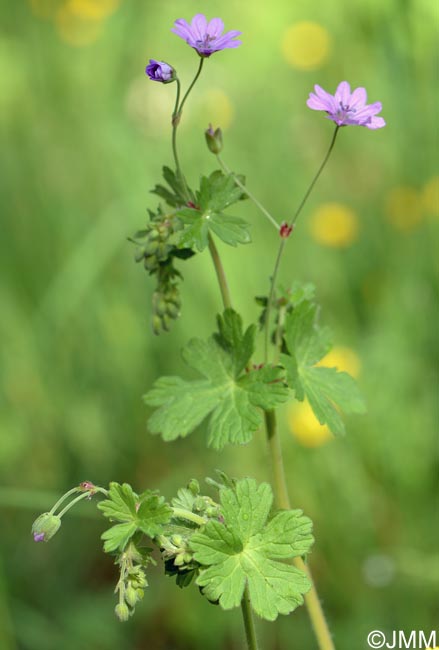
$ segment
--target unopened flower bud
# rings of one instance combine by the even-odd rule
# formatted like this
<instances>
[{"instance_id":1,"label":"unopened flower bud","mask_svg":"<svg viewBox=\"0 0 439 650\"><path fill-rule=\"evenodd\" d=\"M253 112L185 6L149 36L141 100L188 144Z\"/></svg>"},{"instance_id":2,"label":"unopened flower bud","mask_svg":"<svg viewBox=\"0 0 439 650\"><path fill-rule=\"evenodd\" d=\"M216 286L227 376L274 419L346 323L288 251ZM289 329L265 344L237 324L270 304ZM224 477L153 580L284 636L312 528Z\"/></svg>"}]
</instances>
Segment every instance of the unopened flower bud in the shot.
<instances>
[{"instance_id":1,"label":"unopened flower bud","mask_svg":"<svg viewBox=\"0 0 439 650\"><path fill-rule=\"evenodd\" d=\"M150 59L149 64L146 66L145 71L149 78L149 79L163 83L168 83L172 82L176 80L176 72L174 68L165 62Z\"/></svg>"},{"instance_id":2,"label":"unopened flower bud","mask_svg":"<svg viewBox=\"0 0 439 650\"><path fill-rule=\"evenodd\" d=\"M198 495L200 491L200 486L198 481L196 480L198 479L191 479L188 484L188 486L187 486L190 492L192 492L193 495Z\"/></svg>"},{"instance_id":3,"label":"unopened flower bud","mask_svg":"<svg viewBox=\"0 0 439 650\"><path fill-rule=\"evenodd\" d=\"M222 131L219 127L214 130L211 124L210 124L208 129L205 132L205 136L207 145L210 151L214 154L218 154L222 151L223 147Z\"/></svg>"},{"instance_id":4,"label":"unopened flower bud","mask_svg":"<svg viewBox=\"0 0 439 650\"><path fill-rule=\"evenodd\" d=\"M35 541L38 542L43 541L48 542L57 532L61 525L61 518L58 516L51 513L43 513L35 520L32 526L32 533Z\"/></svg>"},{"instance_id":5,"label":"unopened flower bud","mask_svg":"<svg viewBox=\"0 0 439 650\"><path fill-rule=\"evenodd\" d=\"M121 622L125 622L129 619L130 613L130 611L128 607L125 603L118 603L115 608L115 613L117 617Z\"/></svg>"}]
</instances>

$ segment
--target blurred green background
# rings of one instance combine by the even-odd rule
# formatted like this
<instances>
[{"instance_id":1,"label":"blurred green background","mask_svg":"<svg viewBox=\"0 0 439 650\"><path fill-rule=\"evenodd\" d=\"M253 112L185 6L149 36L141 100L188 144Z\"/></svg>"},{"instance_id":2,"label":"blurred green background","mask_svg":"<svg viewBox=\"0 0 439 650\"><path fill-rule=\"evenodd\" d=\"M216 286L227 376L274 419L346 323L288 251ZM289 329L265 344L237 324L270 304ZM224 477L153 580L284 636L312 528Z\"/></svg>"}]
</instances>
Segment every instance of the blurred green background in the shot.
<instances>
[{"instance_id":1,"label":"blurred green background","mask_svg":"<svg viewBox=\"0 0 439 650\"><path fill-rule=\"evenodd\" d=\"M126 239L146 222L146 207L156 208L157 200L148 191L158 180L162 163L171 164L169 120L175 88L148 82L143 69L150 57L172 62L186 85L197 67L197 55L170 31L175 19L201 12L224 17L227 29L242 29L243 47L213 55L186 109L180 132L181 159L190 182L214 169L215 161L205 147L203 131L210 122L224 126L226 164L247 176L248 185L281 221L291 215L322 158L332 133L332 124L304 104L315 82L332 92L343 78L368 89L370 102L382 100L385 130L343 129L329 165L299 221L281 270L282 281L314 281L325 321L335 330L337 365L354 372L368 400L368 415L349 419L347 438L335 440L303 409L286 408L280 417L291 497L315 522L316 543L310 561L338 650L365 648L369 630L432 630L438 614L437 411L438 308L436 274L439 194L437 118L435 25L438 10L433 0L348 1L251 3L135 0L12 0L1 5L0 70L1 192L1 424L0 453L1 475L0 647L4 650L182 650L242 648L240 611L223 613L200 597L196 588L181 591L156 568L144 601L128 624L119 624L113 615L116 569L100 549L103 524L91 503L72 512L51 544L34 545L29 532L33 519L67 489L85 479L104 485L111 480L130 481L137 490L157 486L168 498L192 476L201 480L219 467L234 475L270 479L263 431L247 447L227 449L221 454L205 449L202 430L170 445L148 434L141 396L159 375L184 372L178 350L191 335L209 335L221 300L207 253L184 264L183 313L170 334L155 339L149 327L152 280L133 261L133 248ZM266 293L279 236L248 201L234 211L252 222L253 245L232 250L221 246L234 300L248 323L259 315L253 296ZM273 625L258 624L265 649L313 650L316 646L304 607Z\"/></svg>"}]
</instances>

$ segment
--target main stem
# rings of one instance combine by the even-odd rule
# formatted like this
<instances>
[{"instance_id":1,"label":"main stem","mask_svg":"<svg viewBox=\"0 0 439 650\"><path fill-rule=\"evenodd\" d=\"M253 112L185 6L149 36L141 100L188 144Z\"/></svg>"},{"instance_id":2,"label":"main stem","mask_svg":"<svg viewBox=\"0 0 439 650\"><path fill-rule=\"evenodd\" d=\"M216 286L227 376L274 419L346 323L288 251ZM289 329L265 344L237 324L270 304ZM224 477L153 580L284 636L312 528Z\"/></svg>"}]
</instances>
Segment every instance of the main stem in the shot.
<instances>
[{"instance_id":1,"label":"main stem","mask_svg":"<svg viewBox=\"0 0 439 650\"><path fill-rule=\"evenodd\" d=\"M243 617L246 635L247 643L248 650L258 650L258 645L257 641L252 609L251 604L248 586L245 587L243 598L242 597L241 606Z\"/></svg>"},{"instance_id":2,"label":"main stem","mask_svg":"<svg viewBox=\"0 0 439 650\"><path fill-rule=\"evenodd\" d=\"M286 481L280 439L277 429L276 422L276 416L274 411L265 411L265 417L266 427L270 453L272 463L273 481L277 508L290 510L291 506ZM310 570L300 556L293 559L293 564L307 575L311 583L311 588L304 596L305 602L313 629L319 645L319 650L335 650L328 626L320 603Z\"/></svg>"},{"instance_id":3,"label":"main stem","mask_svg":"<svg viewBox=\"0 0 439 650\"><path fill-rule=\"evenodd\" d=\"M217 248L213 239L209 232L208 239L208 243L209 249L215 269L221 293L223 303L225 309L232 307L230 293L226 277L224 268L221 261Z\"/></svg>"}]
</instances>

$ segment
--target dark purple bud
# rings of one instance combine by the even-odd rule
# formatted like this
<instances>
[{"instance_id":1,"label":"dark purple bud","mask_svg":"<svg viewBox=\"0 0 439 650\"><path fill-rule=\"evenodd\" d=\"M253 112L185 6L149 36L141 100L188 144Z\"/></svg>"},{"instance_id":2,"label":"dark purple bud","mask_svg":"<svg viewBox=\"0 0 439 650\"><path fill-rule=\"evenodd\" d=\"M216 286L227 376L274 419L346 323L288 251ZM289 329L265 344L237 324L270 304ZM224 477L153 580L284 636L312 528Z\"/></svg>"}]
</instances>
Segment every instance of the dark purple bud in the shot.
<instances>
[{"instance_id":1,"label":"dark purple bud","mask_svg":"<svg viewBox=\"0 0 439 650\"><path fill-rule=\"evenodd\" d=\"M174 68L168 64L164 62L150 59L149 64L146 66L145 71L148 76L151 80L156 81L163 83L169 83L175 81L176 77L176 72Z\"/></svg>"},{"instance_id":2,"label":"dark purple bud","mask_svg":"<svg viewBox=\"0 0 439 650\"><path fill-rule=\"evenodd\" d=\"M222 132L219 127L214 130L211 124L210 124L208 129L205 132L205 136L207 145L210 151L215 154L219 154L223 148Z\"/></svg>"}]
</instances>

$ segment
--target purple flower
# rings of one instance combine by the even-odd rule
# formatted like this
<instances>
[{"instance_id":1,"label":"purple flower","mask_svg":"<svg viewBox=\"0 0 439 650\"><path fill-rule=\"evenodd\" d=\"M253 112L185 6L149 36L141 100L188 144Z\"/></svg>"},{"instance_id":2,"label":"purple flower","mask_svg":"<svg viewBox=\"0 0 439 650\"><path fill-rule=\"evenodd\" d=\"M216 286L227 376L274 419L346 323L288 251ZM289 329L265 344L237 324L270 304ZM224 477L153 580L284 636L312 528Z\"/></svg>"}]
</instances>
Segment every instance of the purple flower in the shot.
<instances>
[{"instance_id":1,"label":"purple flower","mask_svg":"<svg viewBox=\"0 0 439 650\"><path fill-rule=\"evenodd\" d=\"M351 93L350 85L347 81L343 81L338 86L334 95L330 95L318 85L314 85L315 93L310 93L307 103L308 107L314 110L326 111L327 118L332 120L339 126L355 125L364 126L370 129L376 129L384 127L386 124L384 118L375 116L382 110L382 103L378 102L368 105L366 104L367 94L364 88L357 88Z\"/></svg>"},{"instance_id":2,"label":"purple flower","mask_svg":"<svg viewBox=\"0 0 439 650\"><path fill-rule=\"evenodd\" d=\"M175 21L175 26L171 31L186 41L190 46L196 50L201 57L210 57L214 52L229 48L235 48L242 44L239 40L232 40L242 33L238 31L230 31L222 35L224 28L224 22L219 18L213 18L208 24L206 17L202 14L197 14L192 20L190 25L183 19L179 19Z\"/></svg>"},{"instance_id":3,"label":"purple flower","mask_svg":"<svg viewBox=\"0 0 439 650\"><path fill-rule=\"evenodd\" d=\"M34 541L37 542L45 541L45 534L43 533L35 533L34 531L33 535L34 537Z\"/></svg>"},{"instance_id":4,"label":"purple flower","mask_svg":"<svg viewBox=\"0 0 439 650\"><path fill-rule=\"evenodd\" d=\"M169 83L175 80L175 71L173 67L166 63L161 61L150 59L149 64L146 66L145 71L148 76L151 80L156 81L163 83Z\"/></svg>"}]
</instances>

